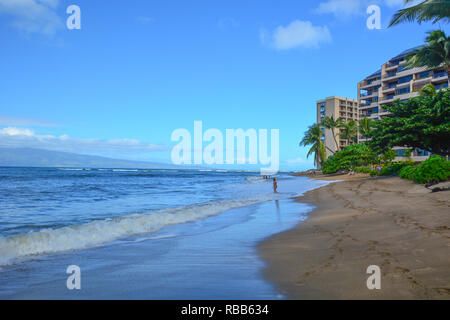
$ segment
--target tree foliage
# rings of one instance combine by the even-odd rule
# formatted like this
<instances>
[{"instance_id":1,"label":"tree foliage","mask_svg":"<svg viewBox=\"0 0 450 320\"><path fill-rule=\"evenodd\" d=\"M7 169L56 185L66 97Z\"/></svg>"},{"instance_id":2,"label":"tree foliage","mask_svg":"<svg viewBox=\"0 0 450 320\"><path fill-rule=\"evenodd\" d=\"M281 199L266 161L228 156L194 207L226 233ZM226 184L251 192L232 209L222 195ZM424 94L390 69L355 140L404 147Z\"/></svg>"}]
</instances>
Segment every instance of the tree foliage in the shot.
<instances>
[{"instance_id":1,"label":"tree foliage","mask_svg":"<svg viewBox=\"0 0 450 320\"><path fill-rule=\"evenodd\" d=\"M403 102L399 100L395 101L391 106L382 106L392 114L377 122L372 139L369 144L376 151L381 152L387 149L396 146L403 146L413 148L419 148L430 152L436 154L445 156L449 154L450 144L450 90L447 89L438 91L433 94L427 93Z\"/></svg>"},{"instance_id":2,"label":"tree foliage","mask_svg":"<svg viewBox=\"0 0 450 320\"><path fill-rule=\"evenodd\" d=\"M319 124L315 124L310 126L306 132L305 131L304 137L299 144L302 146L311 146L308 152L307 157L314 153L314 162L318 167L325 161L326 157L326 153L325 146L322 140L324 134L320 125Z\"/></svg>"},{"instance_id":3,"label":"tree foliage","mask_svg":"<svg viewBox=\"0 0 450 320\"><path fill-rule=\"evenodd\" d=\"M336 137L336 129L339 129L343 124L344 123L342 119L340 118L339 118L335 120L333 116L329 117L327 116L322 120L322 124L324 128L329 129L332 131L332 135L335 143L336 149L337 151L339 148L339 146Z\"/></svg>"},{"instance_id":4,"label":"tree foliage","mask_svg":"<svg viewBox=\"0 0 450 320\"><path fill-rule=\"evenodd\" d=\"M350 170L350 169L362 166L366 166L369 164L373 164L377 159L376 155L367 144L361 143L347 146L342 150L331 156L324 162L322 170L324 174L328 174L337 172L341 170Z\"/></svg>"},{"instance_id":5,"label":"tree foliage","mask_svg":"<svg viewBox=\"0 0 450 320\"><path fill-rule=\"evenodd\" d=\"M366 138L371 138L372 136L373 130L375 126L375 120L368 118L363 118L358 121L358 130L362 137Z\"/></svg>"},{"instance_id":6,"label":"tree foliage","mask_svg":"<svg viewBox=\"0 0 450 320\"><path fill-rule=\"evenodd\" d=\"M411 53L406 57L407 61L409 67L423 67L436 68L442 65L446 68L448 73L450 69L450 38L441 30L437 30L428 32L425 45L417 49ZM449 4L450 7L450 1Z\"/></svg>"},{"instance_id":7,"label":"tree foliage","mask_svg":"<svg viewBox=\"0 0 450 320\"><path fill-rule=\"evenodd\" d=\"M450 177L450 162L438 156L433 156L419 165L412 165L404 166L400 169L398 173L400 177L406 179L417 182L422 184L427 183L437 183L443 181L447 181Z\"/></svg>"},{"instance_id":8,"label":"tree foliage","mask_svg":"<svg viewBox=\"0 0 450 320\"><path fill-rule=\"evenodd\" d=\"M425 21L431 21L435 23L442 20L442 21L449 22L450 18L450 0L425 0L420 3L407 8L402 9L397 12L393 17L390 23L389 27L399 24L399 23L417 21L419 24ZM405 4L413 3L416 0L405 0Z\"/></svg>"},{"instance_id":9,"label":"tree foliage","mask_svg":"<svg viewBox=\"0 0 450 320\"><path fill-rule=\"evenodd\" d=\"M355 143L357 140L358 127L357 124L354 120L348 120L347 122L343 122L340 126L340 131L339 135L341 139L347 140L351 143Z\"/></svg>"}]
</instances>

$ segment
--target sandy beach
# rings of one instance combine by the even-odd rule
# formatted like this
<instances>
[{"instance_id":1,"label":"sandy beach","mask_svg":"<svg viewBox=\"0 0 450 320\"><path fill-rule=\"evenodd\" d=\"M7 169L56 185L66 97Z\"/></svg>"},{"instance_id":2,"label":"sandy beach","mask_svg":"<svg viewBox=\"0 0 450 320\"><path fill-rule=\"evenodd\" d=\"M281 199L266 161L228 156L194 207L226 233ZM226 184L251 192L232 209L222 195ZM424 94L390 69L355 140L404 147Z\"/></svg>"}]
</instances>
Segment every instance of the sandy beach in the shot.
<instances>
[{"instance_id":1,"label":"sandy beach","mask_svg":"<svg viewBox=\"0 0 450 320\"><path fill-rule=\"evenodd\" d=\"M309 192L297 201L311 203L316 207L307 220L293 229L276 235L261 243L259 247L260 256L268 263L264 272L267 279L276 284L278 290L290 299L450 299L450 208L449 191L434 193L420 185L395 177L372 178L365 176L338 176L329 178L333 180L345 180ZM369 276L366 272L369 265L378 265L381 270L381 290L368 290L366 283Z\"/></svg>"}]
</instances>

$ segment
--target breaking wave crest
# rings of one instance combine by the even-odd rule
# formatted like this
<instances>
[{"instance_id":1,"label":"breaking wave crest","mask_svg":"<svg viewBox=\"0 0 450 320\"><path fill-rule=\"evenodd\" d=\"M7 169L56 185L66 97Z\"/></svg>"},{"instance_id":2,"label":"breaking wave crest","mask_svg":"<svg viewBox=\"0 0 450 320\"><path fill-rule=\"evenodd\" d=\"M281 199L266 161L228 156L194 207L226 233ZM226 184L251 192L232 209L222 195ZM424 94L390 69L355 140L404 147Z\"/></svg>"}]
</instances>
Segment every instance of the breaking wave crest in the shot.
<instances>
[{"instance_id":1,"label":"breaking wave crest","mask_svg":"<svg viewBox=\"0 0 450 320\"><path fill-rule=\"evenodd\" d=\"M212 216L234 208L242 207L269 200L270 198L265 199L226 200L168 209L158 210L142 214L135 214L117 218L98 220L83 224L63 227L56 229L45 229L38 231L6 237L0 237L0 266L8 265L14 262L14 260L36 255L62 252L66 251L83 249L98 246L128 236L155 232L167 226L185 223Z\"/></svg>"}]
</instances>

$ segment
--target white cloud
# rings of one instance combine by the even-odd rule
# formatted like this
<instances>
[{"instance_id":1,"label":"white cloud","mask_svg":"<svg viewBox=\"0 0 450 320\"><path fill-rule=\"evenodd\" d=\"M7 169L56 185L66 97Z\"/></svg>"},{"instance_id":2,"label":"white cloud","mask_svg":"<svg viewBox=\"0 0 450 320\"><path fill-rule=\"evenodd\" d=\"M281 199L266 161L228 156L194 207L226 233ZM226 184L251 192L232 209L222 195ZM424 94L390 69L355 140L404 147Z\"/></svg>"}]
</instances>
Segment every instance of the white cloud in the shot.
<instances>
[{"instance_id":1,"label":"white cloud","mask_svg":"<svg viewBox=\"0 0 450 320\"><path fill-rule=\"evenodd\" d=\"M19 147L45 149L49 150L71 152L85 152L96 153L109 152L132 153L160 151L170 150L167 146L147 143L139 140L131 139L115 139L109 140L72 138L67 135L58 136L48 135L37 135L34 131L25 128L7 127L0 130L0 147Z\"/></svg>"},{"instance_id":2,"label":"white cloud","mask_svg":"<svg viewBox=\"0 0 450 320\"><path fill-rule=\"evenodd\" d=\"M64 26L62 19L58 16L55 10L58 6L60 0L0 0L0 14L5 14L12 17L12 25L21 31L29 33L40 33L48 35L54 34L59 29L63 28Z\"/></svg>"},{"instance_id":3,"label":"white cloud","mask_svg":"<svg viewBox=\"0 0 450 320\"><path fill-rule=\"evenodd\" d=\"M297 47L314 48L318 48L321 43L326 43L331 41L331 34L326 26L313 26L310 21L295 20L286 26L280 26L275 29L272 34L270 40L271 41L270 45L277 50L288 50ZM267 40L267 34L262 30L260 34L260 39L264 44Z\"/></svg>"},{"instance_id":4,"label":"white cloud","mask_svg":"<svg viewBox=\"0 0 450 320\"><path fill-rule=\"evenodd\" d=\"M9 128L4 128L0 130L0 135L13 136L33 136L34 134L34 132L28 129L23 129L11 127L7 127Z\"/></svg>"},{"instance_id":5,"label":"white cloud","mask_svg":"<svg viewBox=\"0 0 450 320\"><path fill-rule=\"evenodd\" d=\"M0 115L0 126L34 126L49 127L56 126L56 124L54 124L44 121L38 119L34 119L21 117L16 117L4 116Z\"/></svg>"}]
</instances>

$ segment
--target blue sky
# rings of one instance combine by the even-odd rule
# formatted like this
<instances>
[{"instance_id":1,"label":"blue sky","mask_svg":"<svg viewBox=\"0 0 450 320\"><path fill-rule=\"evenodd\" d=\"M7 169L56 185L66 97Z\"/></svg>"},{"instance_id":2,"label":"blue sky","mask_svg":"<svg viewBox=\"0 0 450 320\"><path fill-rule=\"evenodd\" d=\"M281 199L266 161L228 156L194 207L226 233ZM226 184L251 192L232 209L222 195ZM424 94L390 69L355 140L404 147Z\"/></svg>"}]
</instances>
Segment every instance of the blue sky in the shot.
<instances>
[{"instance_id":1,"label":"blue sky","mask_svg":"<svg viewBox=\"0 0 450 320\"><path fill-rule=\"evenodd\" d=\"M23 145L130 159L170 162L171 134L177 128L193 129L193 120L201 120L205 129L280 129L280 156L282 169L303 169L312 167L312 159L306 160L307 149L297 147L303 133L316 119L315 101L333 95L356 98L358 81L380 68L382 63L406 49L423 43L426 31L449 26L406 24L386 30L386 25L394 12L401 7L402 1L397 0L245 1L231 1L55 0L0 0L0 144L10 146ZM369 30L366 26L367 8L372 3L381 7L382 30ZM81 8L81 30L67 30L66 25L66 8L73 3Z\"/></svg>"}]
</instances>

